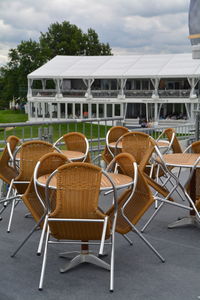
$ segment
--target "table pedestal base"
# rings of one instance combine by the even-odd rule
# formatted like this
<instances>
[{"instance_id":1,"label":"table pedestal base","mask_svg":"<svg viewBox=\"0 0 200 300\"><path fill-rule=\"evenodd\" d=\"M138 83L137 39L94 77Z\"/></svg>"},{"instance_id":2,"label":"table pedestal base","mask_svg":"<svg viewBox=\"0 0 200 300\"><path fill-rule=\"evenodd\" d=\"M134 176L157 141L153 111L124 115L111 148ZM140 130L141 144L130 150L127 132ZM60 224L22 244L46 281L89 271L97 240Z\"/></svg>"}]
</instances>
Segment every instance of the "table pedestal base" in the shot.
<instances>
[{"instance_id":1,"label":"table pedestal base","mask_svg":"<svg viewBox=\"0 0 200 300\"><path fill-rule=\"evenodd\" d=\"M103 260L92 254L90 254L87 250L85 251L81 251L81 254L79 251L79 254L74 257L71 261L61 268L60 267L60 272L62 273L66 272L71 269L75 267L80 264L85 263L91 263L95 265L105 269L110 270L110 265L107 263L103 261ZM59 255L61 256L59 257L68 258L68 253L63 253ZM74 251L73 253L75 253Z\"/></svg>"},{"instance_id":2,"label":"table pedestal base","mask_svg":"<svg viewBox=\"0 0 200 300\"><path fill-rule=\"evenodd\" d=\"M189 217L185 217L178 220L168 225L168 228L171 229L180 227L189 225L193 225L197 227L200 227L200 220L195 216L187 216Z\"/></svg>"}]
</instances>

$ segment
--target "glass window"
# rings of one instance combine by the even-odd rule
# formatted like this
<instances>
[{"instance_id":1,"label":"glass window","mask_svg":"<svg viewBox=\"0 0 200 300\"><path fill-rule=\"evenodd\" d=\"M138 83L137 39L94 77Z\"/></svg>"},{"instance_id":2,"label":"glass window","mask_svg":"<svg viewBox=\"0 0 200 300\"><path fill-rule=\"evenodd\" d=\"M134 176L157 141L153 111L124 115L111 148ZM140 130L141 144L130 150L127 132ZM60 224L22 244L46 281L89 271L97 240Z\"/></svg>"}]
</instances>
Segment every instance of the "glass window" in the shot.
<instances>
[{"instance_id":1,"label":"glass window","mask_svg":"<svg viewBox=\"0 0 200 300\"><path fill-rule=\"evenodd\" d=\"M88 118L88 104L83 104L83 118Z\"/></svg>"},{"instance_id":2,"label":"glass window","mask_svg":"<svg viewBox=\"0 0 200 300\"><path fill-rule=\"evenodd\" d=\"M112 104L107 104L107 117L112 117Z\"/></svg>"},{"instance_id":3,"label":"glass window","mask_svg":"<svg viewBox=\"0 0 200 300\"><path fill-rule=\"evenodd\" d=\"M119 104L115 104L115 116L120 116L121 114L120 113L121 109L121 105Z\"/></svg>"},{"instance_id":4,"label":"glass window","mask_svg":"<svg viewBox=\"0 0 200 300\"><path fill-rule=\"evenodd\" d=\"M80 118L80 103L76 103L75 106L75 116L76 118Z\"/></svg>"},{"instance_id":5,"label":"glass window","mask_svg":"<svg viewBox=\"0 0 200 300\"><path fill-rule=\"evenodd\" d=\"M96 104L92 104L92 118L96 118L97 111L96 110Z\"/></svg>"},{"instance_id":6,"label":"glass window","mask_svg":"<svg viewBox=\"0 0 200 300\"><path fill-rule=\"evenodd\" d=\"M103 119L104 115L104 104L99 104L99 117L102 117Z\"/></svg>"}]
</instances>

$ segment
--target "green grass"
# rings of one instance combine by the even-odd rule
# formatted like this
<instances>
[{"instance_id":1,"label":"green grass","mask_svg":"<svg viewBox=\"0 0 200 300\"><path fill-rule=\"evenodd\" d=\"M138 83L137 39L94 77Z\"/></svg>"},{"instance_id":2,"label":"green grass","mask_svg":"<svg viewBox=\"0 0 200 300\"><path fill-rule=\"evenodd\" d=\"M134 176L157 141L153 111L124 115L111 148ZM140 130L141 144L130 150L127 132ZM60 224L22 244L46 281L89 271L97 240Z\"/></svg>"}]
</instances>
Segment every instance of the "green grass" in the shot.
<instances>
[{"instance_id":1,"label":"green grass","mask_svg":"<svg viewBox=\"0 0 200 300\"><path fill-rule=\"evenodd\" d=\"M0 110L0 123L11 123L22 122L26 122L28 119L28 115L19 111L7 110Z\"/></svg>"},{"instance_id":2,"label":"green grass","mask_svg":"<svg viewBox=\"0 0 200 300\"><path fill-rule=\"evenodd\" d=\"M56 141L59 137L68 132L74 132L72 131L82 132L87 138L91 138L95 139L99 136L101 137L105 137L106 133L110 126L107 126L87 123L70 123L68 124L55 124L51 125L53 128L53 141ZM23 138L38 137L38 129L40 128L49 127L46 125L35 125L31 126L27 126L11 128L6 132L6 136L14 135L20 138L25 137ZM0 123L7 123L9 128L9 123L26 122L28 118L27 115L18 111L2 110L0 113ZM4 140L5 136L4 130L0 128L0 140Z\"/></svg>"}]
</instances>

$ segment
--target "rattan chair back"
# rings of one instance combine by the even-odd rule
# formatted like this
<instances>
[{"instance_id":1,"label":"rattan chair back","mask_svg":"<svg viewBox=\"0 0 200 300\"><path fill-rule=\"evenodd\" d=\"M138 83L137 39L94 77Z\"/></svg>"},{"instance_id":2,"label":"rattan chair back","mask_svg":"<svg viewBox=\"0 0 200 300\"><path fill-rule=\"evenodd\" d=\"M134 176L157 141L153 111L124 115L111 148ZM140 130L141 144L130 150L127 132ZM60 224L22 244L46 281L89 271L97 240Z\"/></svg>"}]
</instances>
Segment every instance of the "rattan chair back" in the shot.
<instances>
[{"instance_id":1,"label":"rattan chair back","mask_svg":"<svg viewBox=\"0 0 200 300\"><path fill-rule=\"evenodd\" d=\"M113 142L117 142L123 135L129 132L128 128L121 126L113 126L108 132L106 136L106 144L108 151L109 151L112 158L116 155L120 153L121 153L121 149L119 148L114 147L110 147L109 144Z\"/></svg>"},{"instance_id":2,"label":"rattan chair back","mask_svg":"<svg viewBox=\"0 0 200 300\"><path fill-rule=\"evenodd\" d=\"M195 190L196 195L196 199L198 199L199 200L198 207L199 207L198 209L200 208L200 169L198 168L194 171L196 172L195 179L196 182L195 186L196 192ZM186 151L190 149L191 152L194 153L199 153L200 155L200 141L195 141L197 142L193 142L186 150Z\"/></svg>"},{"instance_id":3,"label":"rattan chair back","mask_svg":"<svg viewBox=\"0 0 200 300\"><path fill-rule=\"evenodd\" d=\"M98 205L99 192L102 173L100 168L91 164L86 163L76 162L59 167L56 174L57 184L56 205L55 210L50 213L50 218L56 218L87 219L103 219L105 216L103 212L99 210ZM84 240L97 240L101 239L102 231L102 223L80 222L53 222L49 222L51 233L56 239L61 239ZM110 227L108 224L106 232L106 237L110 237Z\"/></svg>"},{"instance_id":4,"label":"rattan chair back","mask_svg":"<svg viewBox=\"0 0 200 300\"><path fill-rule=\"evenodd\" d=\"M11 180L17 176L18 174L17 170L13 167L10 163L11 158L8 149L8 145L9 143L10 150L13 154L15 150L20 141L18 137L14 136L9 136L6 141L6 145L2 154L0 158L0 179L2 180L8 184L10 184Z\"/></svg>"},{"instance_id":5,"label":"rattan chair back","mask_svg":"<svg viewBox=\"0 0 200 300\"><path fill-rule=\"evenodd\" d=\"M200 141L195 141L197 142L193 142L191 145L191 149L193 153L200 153Z\"/></svg>"},{"instance_id":6,"label":"rattan chair back","mask_svg":"<svg viewBox=\"0 0 200 300\"><path fill-rule=\"evenodd\" d=\"M65 143L66 149L70 151L76 151L84 153L86 158L82 159L79 160L81 161L85 160L83 161L89 162L91 161L89 152L88 151L89 149L88 142L84 134L77 132L70 132L68 133L63 135L62 139L59 139L60 142L63 139ZM76 161L78 161L77 159ZM56 143L55 144L56 146Z\"/></svg>"},{"instance_id":7,"label":"rattan chair back","mask_svg":"<svg viewBox=\"0 0 200 300\"><path fill-rule=\"evenodd\" d=\"M128 176L132 178L134 177L134 169L133 164L135 161L134 157L131 154L127 153L121 153L116 156L115 156L109 165L108 164L107 171L111 172L109 171L115 172L115 170L120 170L120 174L121 173Z\"/></svg>"},{"instance_id":8,"label":"rattan chair back","mask_svg":"<svg viewBox=\"0 0 200 300\"><path fill-rule=\"evenodd\" d=\"M174 153L181 153L183 152L181 146L177 137L176 138L176 134L175 129L171 128L167 128L164 132L164 133L167 137L169 141L170 142L173 137L173 134L175 134L172 145L171 146L172 149Z\"/></svg>"},{"instance_id":9,"label":"rattan chair back","mask_svg":"<svg viewBox=\"0 0 200 300\"><path fill-rule=\"evenodd\" d=\"M111 128L110 129L107 134L107 139L108 143L117 142L118 139L123 135L129 132L128 128L121 126L115 126Z\"/></svg>"},{"instance_id":10,"label":"rattan chair back","mask_svg":"<svg viewBox=\"0 0 200 300\"><path fill-rule=\"evenodd\" d=\"M121 194L118 200L118 213L116 227L116 231L121 234L125 234L132 230L132 225L136 225L138 222L154 201L152 193L142 173L138 167L137 171L134 167L134 163L136 162L135 158L131 155L127 153L122 153L115 158L120 167L124 171L124 175L125 174L134 178L135 185L134 190L131 188L128 189ZM115 208L113 207L108 210L106 214L107 214L111 217Z\"/></svg>"},{"instance_id":11,"label":"rattan chair back","mask_svg":"<svg viewBox=\"0 0 200 300\"><path fill-rule=\"evenodd\" d=\"M30 141L26 142L21 146L20 151L20 163L19 174L15 179L15 183L16 181L20 182L18 183L27 181L29 183L14 184L17 189L18 193L23 194L24 194L33 175L34 169L38 161L43 155L47 153L52 152L55 150L52 144L49 143L44 141L36 140L38 141Z\"/></svg>"},{"instance_id":12,"label":"rattan chair back","mask_svg":"<svg viewBox=\"0 0 200 300\"><path fill-rule=\"evenodd\" d=\"M156 143L150 136L144 133L140 132L130 132L126 134L121 138L122 144L122 152L126 152L132 154L135 159L141 171L145 171L144 170L150 159L155 149Z\"/></svg>"},{"instance_id":13,"label":"rattan chair back","mask_svg":"<svg viewBox=\"0 0 200 300\"><path fill-rule=\"evenodd\" d=\"M36 222L38 222L45 212L45 188L36 184L35 181L37 178L46 174L50 174L60 166L64 164L69 162L66 157L62 154L54 152L50 153L48 153L41 157L36 167L37 168L36 173L34 171L34 179L32 176L32 178L25 193L22 197L22 199L24 203L33 217ZM55 207L54 202L55 204L55 190L51 189L50 192L51 206Z\"/></svg>"},{"instance_id":14,"label":"rattan chair back","mask_svg":"<svg viewBox=\"0 0 200 300\"><path fill-rule=\"evenodd\" d=\"M111 161L112 161L113 157L108 149L108 148L106 145L101 155L107 166Z\"/></svg>"}]
</instances>

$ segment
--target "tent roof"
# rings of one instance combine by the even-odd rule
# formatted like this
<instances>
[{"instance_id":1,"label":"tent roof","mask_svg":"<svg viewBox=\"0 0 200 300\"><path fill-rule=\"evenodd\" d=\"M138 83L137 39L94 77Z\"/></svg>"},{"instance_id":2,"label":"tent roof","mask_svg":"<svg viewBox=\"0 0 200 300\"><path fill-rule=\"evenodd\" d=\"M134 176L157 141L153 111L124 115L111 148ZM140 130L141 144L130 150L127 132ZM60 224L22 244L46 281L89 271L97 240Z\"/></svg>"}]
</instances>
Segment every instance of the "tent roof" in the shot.
<instances>
[{"instance_id":1,"label":"tent roof","mask_svg":"<svg viewBox=\"0 0 200 300\"><path fill-rule=\"evenodd\" d=\"M45 64L28 75L28 78L36 79L49 78L137 78L176 77L200 77L200 59L192 59L192 53L186 54L167 54L149 55L103 56L57 56Z\"/></svg>"}]
</instances>

